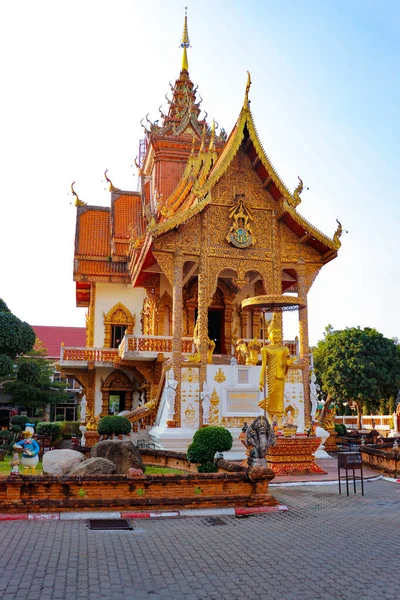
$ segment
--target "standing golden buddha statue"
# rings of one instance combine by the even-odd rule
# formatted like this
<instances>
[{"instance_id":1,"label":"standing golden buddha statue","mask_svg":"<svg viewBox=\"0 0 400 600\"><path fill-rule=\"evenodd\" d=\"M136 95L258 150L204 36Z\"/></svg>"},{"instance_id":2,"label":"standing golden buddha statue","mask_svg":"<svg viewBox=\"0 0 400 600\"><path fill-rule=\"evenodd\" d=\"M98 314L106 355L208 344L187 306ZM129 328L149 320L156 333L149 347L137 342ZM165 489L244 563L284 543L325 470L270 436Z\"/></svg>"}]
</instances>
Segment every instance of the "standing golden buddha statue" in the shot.
<instances>
[{"instance_id":1,"label":"standing golden buddha statue","mask_svg":"<svg viewBox=\"0 0 400 600\"><path fill-rule=\"evenodd\" d=\"M277 321L275 312L268 326L268 337L271 345L267 345L261 348L262 364L260 375L260 390L265 392L265 381L267 385L266 397L259 402L259 406L267 412L272 421L277 420L278 429L282 427L282 420L284 413L284 390L285 378L289 367L292 363L289 350L287 346L283 345L280 325Z\"/></svg>"}]
</instances>

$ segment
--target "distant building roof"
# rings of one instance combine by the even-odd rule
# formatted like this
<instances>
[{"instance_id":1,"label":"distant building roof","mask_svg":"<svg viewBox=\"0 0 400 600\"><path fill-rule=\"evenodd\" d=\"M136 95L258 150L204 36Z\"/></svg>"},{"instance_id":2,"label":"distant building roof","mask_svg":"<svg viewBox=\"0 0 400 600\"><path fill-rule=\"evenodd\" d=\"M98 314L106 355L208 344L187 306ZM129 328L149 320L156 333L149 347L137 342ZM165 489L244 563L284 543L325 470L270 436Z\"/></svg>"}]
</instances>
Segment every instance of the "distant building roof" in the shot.
<instances>
[{"instance_id":1,"label":"distant building roof","mask_svg":"<svg viewBox=\"0 0 400 600\"><path fill-rule=\"evenodd\" d=\"M56 359L60 358L61 343L68 347L86 347L86 331L85 327L74 327L52 326L40 326L32 325L38 339L42 342L44 347L47 351L48 358Z\"/></svg>"}]
</instances>

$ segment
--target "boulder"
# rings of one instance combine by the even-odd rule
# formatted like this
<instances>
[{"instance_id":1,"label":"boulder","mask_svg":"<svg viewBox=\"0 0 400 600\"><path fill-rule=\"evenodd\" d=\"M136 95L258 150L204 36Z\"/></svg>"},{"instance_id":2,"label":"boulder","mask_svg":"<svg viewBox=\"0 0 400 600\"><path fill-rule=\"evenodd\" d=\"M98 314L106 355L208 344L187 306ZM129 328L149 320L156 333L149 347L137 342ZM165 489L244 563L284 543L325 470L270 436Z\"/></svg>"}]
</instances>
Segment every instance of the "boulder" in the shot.
<instances>
[{"instance_id":1,"label":"boulder","mask_svg":"<svg viewBox=\"0 0 400 600\"><path fill-rule=\"evenodd\" d=\"M44 453L42 461L43 471L44 474L63 476L67 474L73 468L84 461L84 456L80 452L68 449L62 449L60 450L52 450Z\"/></svg>"},{"instance_id":2,"label":"boulder","mask_svg":"<svg viewBox=\"0 0 400 600\"><path fill-rule=\"evenodd\" d=\"M115 474L117 469L116 464L104 458L95 457L85 460L78 465L73 468L68 474L70 476L77 476L81 477L87 475L98 475Z\"/></svg>"},{"instance_id":3,"label":"boulder","mask_svg":"<svg viewBox=\"0 0 400 600\"><path fill-rule=\"evenodd\" d=\"M106 440L97 443L91 450L91 457L98 457L105 458L114 463L117 467L116 474L127 474L130 468L141 469L144 473L145 467L141 455L131 441L110 440Z\"/></svg>"}]
</instances>

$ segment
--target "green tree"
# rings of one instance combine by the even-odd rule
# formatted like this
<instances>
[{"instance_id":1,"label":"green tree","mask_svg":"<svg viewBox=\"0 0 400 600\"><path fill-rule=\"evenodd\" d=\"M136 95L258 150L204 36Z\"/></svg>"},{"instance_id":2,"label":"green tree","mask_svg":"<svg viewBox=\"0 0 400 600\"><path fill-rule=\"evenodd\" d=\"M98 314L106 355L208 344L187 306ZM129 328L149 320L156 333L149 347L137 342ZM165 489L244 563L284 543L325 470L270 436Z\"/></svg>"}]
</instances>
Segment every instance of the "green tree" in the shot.
<instances>
[{"instance_id":1,"label":"green tree","mask_svg":"<svg viewBox=\"0 0 400 600\"><path fill-rule=\"evenodd\" d=\"M396 396L400 383L400 346L393 340L385 337L373 328L348 328L336 331L329 325L325 331L323 339L319 341L314 351L314 362L317 379L323 391L327 396L327 401L348 401L356 403L358 414L358 428L361 429L361 415L364 411L379 410L379 404L382 399L386 401L392 396Z\"/></svg>"},{"instance_id":2,"label":"green tree","mask_svg":"<svg viewBox=\"0 0 400 600\"><path fill-rule=\"evenodd\" d=\"M2 391L12 397L13 404L20 407L44 408L48 403L67 401L68 396L64 391L65 385L61 383L53 383L52 378L54 365L45 358L46 351L40 343L37 350L33 350L36 340L36 336L32 327L12 314L4 301L0 298L0 378L3 382Z\"/></svg>"}]
</instances>

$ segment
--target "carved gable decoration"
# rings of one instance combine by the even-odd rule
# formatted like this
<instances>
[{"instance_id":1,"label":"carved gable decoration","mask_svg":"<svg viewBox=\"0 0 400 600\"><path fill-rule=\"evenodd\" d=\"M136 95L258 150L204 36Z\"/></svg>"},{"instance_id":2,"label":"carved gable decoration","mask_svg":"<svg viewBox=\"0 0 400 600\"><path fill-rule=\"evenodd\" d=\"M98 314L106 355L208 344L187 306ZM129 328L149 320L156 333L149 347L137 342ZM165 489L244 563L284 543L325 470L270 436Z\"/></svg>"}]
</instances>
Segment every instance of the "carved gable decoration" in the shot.
<instances>
[{"instance_id":1,"label":"carved gable decoration","mask_svg":"<svg viewBox=\"0 0 400 600\"><path fill-rule=\"evenodd\" d=\"M233 245L239 248L246 248L256 243L255 237L250 226L250 221L254 220L244 201L244 194L239 194L235 196L235 202L231 208L229 216L233 221L229 231L226 237L226 240Z\"/></svg>"}]
</instances>

